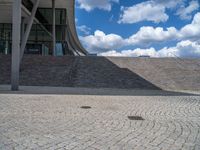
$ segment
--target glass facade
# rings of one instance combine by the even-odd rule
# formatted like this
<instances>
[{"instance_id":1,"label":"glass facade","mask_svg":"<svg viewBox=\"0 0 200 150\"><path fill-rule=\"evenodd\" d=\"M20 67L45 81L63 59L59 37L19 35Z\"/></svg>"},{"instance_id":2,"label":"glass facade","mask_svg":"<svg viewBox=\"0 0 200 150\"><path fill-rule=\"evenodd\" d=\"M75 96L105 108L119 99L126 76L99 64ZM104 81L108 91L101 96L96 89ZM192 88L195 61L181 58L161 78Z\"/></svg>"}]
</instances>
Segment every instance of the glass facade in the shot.
<instances>
[{"instance_id":1,"label":"glass facade","mask_svg":"<svg viewBox=\"0 0 200 150\"><path fill-rule=\"evenodd\" d=\"M28 54L32 54L51 55L52 53L52 35L51 37L52 29L52 9L43 8L39 8L38 11L43 17L44 18L46 23L41 24L43 25L37 24L33 24L29 37L26 48L25 53ZM64 9L56 9L56 50L58 49L59 56L60 55L64 55L66 52L66 32L67 28L66 21L66 10ZM9 54L11 53L12 29L12 24L8 24L2 23L0 25L0 53Z\"/></svg>"},{"instance_id":2,"label":"glass facade","mask_svg":"<svg viewBox=\"0 0 200 150\"><path fill-rule=\"evenodd\" d=\"M12 32L11 33L12 29L12 25L10 24L0 24L0 53L8 54L11 53L11 46Z\"/></svg>"}]
</instances>

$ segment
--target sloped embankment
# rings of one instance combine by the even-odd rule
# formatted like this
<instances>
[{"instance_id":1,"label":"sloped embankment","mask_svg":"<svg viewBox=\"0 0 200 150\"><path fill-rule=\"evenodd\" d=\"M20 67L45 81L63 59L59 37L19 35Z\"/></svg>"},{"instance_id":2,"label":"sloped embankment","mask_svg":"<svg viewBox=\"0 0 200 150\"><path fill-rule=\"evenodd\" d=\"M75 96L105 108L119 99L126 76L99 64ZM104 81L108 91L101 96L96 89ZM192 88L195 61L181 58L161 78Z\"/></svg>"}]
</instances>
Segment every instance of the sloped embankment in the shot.
<instances>
[{"instance_id":1,"label":"sloped embankment","mask_svg":"<svg viewBox=\"0 0 200 150\"><path fill-rule=\"evenodd\" d=\"M21 65L20 78L20 85L47 86L70 86L79 87L110 88L135 89L159 89L182 90L199 90L200 84L200 60L198 59L159 58L125 58L103 57L71 57L67 56L61 57L57 57L47 56L47 57L28 55L30 56L25 56ZM10 84L10 56L0 55L0 84Z\"/></svg>"}]
</instances>

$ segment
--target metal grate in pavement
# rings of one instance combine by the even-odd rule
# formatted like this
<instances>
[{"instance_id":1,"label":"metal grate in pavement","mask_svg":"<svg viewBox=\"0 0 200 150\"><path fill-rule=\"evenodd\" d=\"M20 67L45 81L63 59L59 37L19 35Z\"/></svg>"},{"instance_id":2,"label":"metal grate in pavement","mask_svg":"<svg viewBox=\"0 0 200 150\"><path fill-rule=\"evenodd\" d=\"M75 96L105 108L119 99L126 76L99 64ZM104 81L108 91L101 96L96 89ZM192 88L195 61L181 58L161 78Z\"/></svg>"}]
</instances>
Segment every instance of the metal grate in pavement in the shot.
<instances>
[{"instance_id":1,"label":"metal grate in pavement","mask_svg":"<svg viewBox=\"0 0 200 150\"><path fill-rule=\"evenodd\" d=\"M139 122L139 120L143 121L145 119L140 116L128 116L128 119L131 120L138 120Z\"/></svg>"},{"instance_id":2,"label":"metal grate in pavement","mask_svg":"<svg viewBox=\"0 0 200 150\"><path fill-rule=\"evenodd\" d=\"M91 106L82 106L79 108L86 109L91 109Z\"/></svg>"}]
</instances>

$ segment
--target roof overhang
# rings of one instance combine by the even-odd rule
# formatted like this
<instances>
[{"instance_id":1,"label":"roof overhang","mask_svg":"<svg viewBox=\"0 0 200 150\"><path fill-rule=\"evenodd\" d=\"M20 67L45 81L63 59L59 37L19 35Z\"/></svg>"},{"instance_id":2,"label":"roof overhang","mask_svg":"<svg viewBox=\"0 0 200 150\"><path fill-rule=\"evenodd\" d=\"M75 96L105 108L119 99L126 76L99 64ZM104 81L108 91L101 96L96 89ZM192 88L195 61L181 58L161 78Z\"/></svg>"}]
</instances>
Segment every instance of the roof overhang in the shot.
<instances>
[{"instance_id":1,"label":"roof overhang","mask_svg":"<svg viewBox=\"0 0 200 150\"><path fill-rule=\"evenodd\" d=\"M0 15L0 23L11 23L12 21L12 0L0 0L0 14L4 14L2 15ZM26 18L30 16L30 12L28 12L28 11L23 5L22 7L22 17Z\"/></svg>"}]
</instances>

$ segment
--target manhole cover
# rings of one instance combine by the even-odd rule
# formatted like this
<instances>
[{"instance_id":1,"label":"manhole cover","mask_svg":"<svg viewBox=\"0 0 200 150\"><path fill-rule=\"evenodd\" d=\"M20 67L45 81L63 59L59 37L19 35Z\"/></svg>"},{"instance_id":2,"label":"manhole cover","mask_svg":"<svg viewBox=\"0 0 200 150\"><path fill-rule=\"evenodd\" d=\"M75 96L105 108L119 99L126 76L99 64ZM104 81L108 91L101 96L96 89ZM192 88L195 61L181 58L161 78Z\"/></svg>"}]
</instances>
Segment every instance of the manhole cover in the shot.
<instances>
[{"instance_id":1,"label":"manhole cover","mask_svg":"<svg viewBox=\"0 0 200 150\"><path fill-rule=\"evenodd\" d=\"M143 120L145 119L140 116L128 116L128 119L131 120Z\"/></svg>"},{"instance_id":2,"label":"manhole cover","mask_svg":"<svg viewBox=\"0 0 200 150\"><path fill-rule=\"evenodd\" d=\"M91 109L91 107L89 106L81 106L82 109Z\"/></svg>"}]
</instances>

